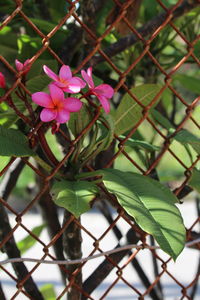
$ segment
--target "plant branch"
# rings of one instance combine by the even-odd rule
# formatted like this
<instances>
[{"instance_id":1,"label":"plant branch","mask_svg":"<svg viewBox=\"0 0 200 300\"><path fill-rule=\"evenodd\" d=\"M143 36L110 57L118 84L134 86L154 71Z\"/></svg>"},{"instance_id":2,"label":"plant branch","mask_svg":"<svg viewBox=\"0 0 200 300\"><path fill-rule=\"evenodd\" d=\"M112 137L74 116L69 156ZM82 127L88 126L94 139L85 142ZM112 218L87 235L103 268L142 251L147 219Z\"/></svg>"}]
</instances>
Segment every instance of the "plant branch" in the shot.
<instances>
[{"instance_id":1,"label":"plant branch","mask_svg":"<svg viewBox=\"0 0 200 300\"><path fill-rule=\"evenodd\" d=\"M7 201L13 189L16 185L16 183L25 165L25 162L21 160L17 163L16 165L14 161L14 166L11 167L6 175L6 176L3 181L2 180L1 186L3 186L2 199L3 197L4 201ZM11 168L15 167L14 168L14 169ZM5 189L4 187L5 185Z\"/></svg>"},{"instance_id":2,"label":"plant branch","mask_svg":"<svg viewBox=\"0 0 200 300\"><path fill-rule=\"evenodd\" d=\"M107 257L86 280L83 284L83 290L90 294L98 287L101 283L110 273L116 265L118 265L121 260L129 253L130 249L124 248L122 251L114 253L114 252ZM139 241L139 238L136 234L132 228L130 229L131 233L131 242L135 244ZM120 243L119 242L115 248L116 249L120 247ZM86 300L85 296L82 296L82 300Z\"/></svg>"},{"instance_id":3,"label":"plant branch","mask_svg":"<svg viewBox=\"0 0 200 300\"><path fill-rule=\"evenodd\" d=\"M148 288L152 285L151 284L148 277L147 276L144 271L136 257L130 262L136 271L141 281L146 288ZM105 201L100 201L102 202L97 202L99 208L106 219L110 225L113 223L113 219L111 214L110 213L108 206ZM159 300L162 298L160 297L159 297L155 288L156 287L152 288L149 294L153 300ZM112 229L117 239L120 240L122 237L123 236L121 232L117 226L115 225ZM129 233L127 233L127 240L129 243ZM133 254L130 248L129 255Z\"/></svg>"},{"instance_id":4,"label":"plant branch","mask_svg":"<svg viewBox=\"0 0 200 300\"><path fill-rule=\"evenodd\" d=\"M6 300L6 298L3 290L2 287L1 282L0 284L0 299L2 300Z\"/></svg>"},{"instance_id":5,"label":"plant branch","mask_svg":"<svg viewBox=\"0 0 200 300\"><path fill-rule=\"evenodd\" d=\"M61 228L58 216L58 209L56 205L53 202L51 198L49 189L48 188L40 198L39 205L41 209L44 222L47 224L47 229L51 240L58 234L61 229ZM64 260L63 247L62 242L62 238L60 237L53 243L53 247L55 252L56 258L60 260ZM66 275L64 271L60 268L61 275L64 283L65 283L65 279ZM40 189L41 187L41 178L38 178L38 183Z\"/></svg>"},{"instance_id":6,"label":"plant branch","mask_svg":"<svg viewBox=\"0 0 200 300\"><path fill-rule=\"evenodd\" d=\"M12 229L9 223L9 221L7 213L2 203L0 203L0 244L2 244L3 242L3 248L6 253L10 259L17 257L21 258L20 252L17 246L13 235L11 236ZM19 281L19 283L23 282L23 285L27 293L34 299L40 300L44 300L43 296L42 295L38 289L29 272L23 262L18 262L16 263L12 263L13 269L14 269L16 274ZM4 239L7 239L6 243L4 243ZM10 239L8 240L9 235Z\"/></svg>"},{"instance_id":7,"label":"plant branch","mask_svg":"<svg viewBox=\"0 0 200 300\"><path fill-rule=\"evenodd\" d=\"M140 40L138 36L136 34L132 33L120 39L105 49L104 52L108 57L112 57L118 54L133 45ZM149 21L144 25L137 30L138 32L143 38L154 33L163 23L169 15L169 14L170 9L168 12L164 12L155 17ZM171 20L174 20L182 16L199 5L199 1L193 0L185 0L183 3L172 12ZM90 61L90 66L94 66L106 60L103 56L94 56Z\"/></svg>"},{"instance_id":8,"label":"plant branch","mask_svg":"<svg viewBox=\"0 0 200 300\"><path fill-rule=\"evenodd\" d=\"M68 258L78 260L76 259L81 259L82 255L82 251L81 247L82 243L81 230L79 226L78 226L76 222L72 221L68 226L64 232L63 235L63 247L66 254ZM68 292L67 297L68 300L76 300L80 299L81 295L80 291L72 284L74 283L80 287L81 289L82 285L82 272L80 268L79 270L79 265L70 265L68 268L69 273L68 278L69 282L72 283L71 287ZM63 223L64 225L68 222L72 215L71 213L66 210L65 209Z\"/></svg>"}]
</instances>

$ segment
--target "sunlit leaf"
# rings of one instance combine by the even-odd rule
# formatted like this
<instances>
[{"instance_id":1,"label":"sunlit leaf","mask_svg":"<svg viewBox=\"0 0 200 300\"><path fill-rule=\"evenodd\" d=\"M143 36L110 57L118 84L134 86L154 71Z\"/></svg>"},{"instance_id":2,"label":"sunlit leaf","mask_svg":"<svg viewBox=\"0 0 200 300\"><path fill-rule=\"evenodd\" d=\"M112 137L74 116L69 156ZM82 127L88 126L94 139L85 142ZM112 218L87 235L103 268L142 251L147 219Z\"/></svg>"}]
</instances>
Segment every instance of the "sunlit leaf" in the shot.
<instances>
[{"instance_id":1,"label":"sunlit leaf","mask_svg":"<svg viewBox=\"0 0 200 300\"><path fill-rule=\"evenodd\" d=\"M177 200L173 193L167 188L158 182L148 177L138 174L109 169L105 169L103 172L103 181L108 191L116 196L119 202L129 215L133 217L138 225L145 231L152 235L156 239L162 250L167 253L175 260L183 249L185 241L185 230L180 212L179 211L175 204Z\"/></svg>"},{"instance_id":2,"label":"sunlit leaf","mask_svg":"<svg viewBox=\"0 0 200 300\"><path fill-rule=\"evenodd\" d=\"M118 135L122 134L128 130L129 130L134 127L137 122L142 118L142 113L143 109L129 94L125 94L123 98L114 115L115 123L115 133ZM160 91L160 87L158 85L154 84L145 84L131 89L131 93L136 96L142 105L147 106L154 98L158 93Z\"/></svg>"},{"instance_id":3,"label":"sunlit leaf","mask_svg":"<svg viewBox=\"0 0 200 300\"><path fill-rule=\"evenodd\" d=\"M90 182L78 181L67 181L63 180L59 182L55 182L51 190L51 194L54 201L57 205L65 208L69 211L77 218L82 214L90 209L90 204L89 206L90 201L94 199L95 196L98 192L97 186Z\"/></svg>"}]
</instances>

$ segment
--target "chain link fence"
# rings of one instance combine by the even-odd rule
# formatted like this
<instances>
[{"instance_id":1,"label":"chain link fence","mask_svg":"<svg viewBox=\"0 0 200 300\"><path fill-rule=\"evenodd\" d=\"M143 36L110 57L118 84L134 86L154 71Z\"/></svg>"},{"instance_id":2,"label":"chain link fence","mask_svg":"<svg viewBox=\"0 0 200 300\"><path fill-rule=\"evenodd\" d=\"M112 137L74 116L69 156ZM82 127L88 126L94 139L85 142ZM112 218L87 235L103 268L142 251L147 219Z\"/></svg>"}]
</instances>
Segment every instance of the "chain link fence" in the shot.
<instances>
[{"instance_id":1,"label":"chain link fence","mask_svg":"<svg viewBox=\"0 0 200 300\"><path fill-rule=\"evenodd\" d=\"M9 299L111 299L116 287L121 286L128 290L128 296L121 295L119 299L196 299L200 296L198 288L199 270L199 225L200 219L198 194L194 190L194 172L198 172L199 160L199 109L198 84L195 77L198 72L200 38L197 34L200 22L198 15L199 9L199 0L166 1L162 0L148 1L136 0L118 1L62 1L56 3L52 1L16 1L1 1L1 11L0 40L1 44L0 69L10 83L9 87L1 97L1 105L7 101L9 109L6 113L12 117L12 124L16 123L22 132L26 132L31 148L39 150L52 167L49 171L29 157L1 157L0 246L3 252L0 266L1 270L16 288ZM103 195L93 200L91 219L75 218L72 214L57 207L51 199L50 188L55 177L65 166L81 139L96 123L100 113L97 106L92 102L95 112L90 120L73 139L69 138L65 126L61 125L55 135L50 134L51 124L40 122L37 110L30 101L31 94L38 91L43 79L34 69L40 69L43 64L54 66L54 70L63 64L72 66L74 74L92 65L95 76L110 84L115 90L115 97L111 105L113 109L118 109L123 96L128 95L130 100L137 108L139 117L135 120L134 111L121 115L119 123L128 118L134 124L126 128L125 133L115 129L112 143L105 151L101 151L94 160L87 159L82 167L84 171L89 172L114 166L127 172L132 171L156 179L160 177L162 182L168 185L174 193L186 208L183 218L190 217L186 223L187 236L186 249L188 259L180 259L182 272L187 273L191 268L193 276L188 278L177 273L171 258L160 250L152 237L140 229L102 185ZM41 292L40 287L34 277L48 259L59 271L61 288L51 298ZM41 250L32 257L22 251L15 239L18 231L23 229L29 239L24 241L26 249L28 242L39 245ZM23 71L16 71L13 58L25 58L30 60L30 84L24 82ZM38 210L46 224L32 230L26 222L26 216ZM153 96L146 104L136 89L142 84L157 85ZM141 143L132 148L129 143L132 136L141 142L140 132L156 147L156 151L148 152ZM178 291L175 295L172 289L166 290L163 278L167 278ZM3 280L0 287L0 299L7 299ZM9 97L18 89L24 97L17 100ZM44 227L48 229L49 237L44 241L40 234ZM148 165L138 155L142 150L148 158ZM4 113L1 124L10 126ZM64 150L54 149L57 139ZM82 257L81 244L88 240ZM99 235L92 229L93 225L101 229ZM101 214L102 224L95 222ZM107 128L106 122L101 122L101 126ZM169 124L173 125L173 130L169 131ZM198 151L188 149L192 145ZM10 27L13 30L9 40ZM141 284L135 284L135 277ZM102 285L109 278L108 284ZM191 218L190 209L194 212ZM64 262L66 256L70 260ZM33 261L27 262L26 257ZM2 105L1 112L5 112Z\"/></svg>"}]
</instances>

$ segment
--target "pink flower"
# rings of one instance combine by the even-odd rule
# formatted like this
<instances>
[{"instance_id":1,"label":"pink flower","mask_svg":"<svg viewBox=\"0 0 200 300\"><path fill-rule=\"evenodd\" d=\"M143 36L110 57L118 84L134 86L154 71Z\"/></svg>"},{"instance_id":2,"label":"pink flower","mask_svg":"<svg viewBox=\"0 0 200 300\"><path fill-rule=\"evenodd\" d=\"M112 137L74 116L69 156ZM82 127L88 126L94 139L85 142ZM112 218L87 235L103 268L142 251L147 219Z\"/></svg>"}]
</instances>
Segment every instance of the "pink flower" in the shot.
<instances>
[{"instance_id":1,"label":"pink flower","mask_svg":"<svg viewBox=\"0 0 200 300\"><path fill-rule=\"evenodd\" d=\"M53 84L49 84L50 95L46 93L42 92L37 92L33 94L32 95L32 100L37 104L45 108L41 111L40 118L43 122L49 122L53 120L55 120L58 124L67 122L70 118L70 113L79 111L81 109L82 105L81 101L79 99L70 97L66 98L64 98L64 94L62 90Z\"/></svg>"},{"instance_id":2,"label":"pink flower","mask_svg":"<svg viewBox=\"0 0 200 300\"><path fill-rule=\"evenodd\" d=\"M27 59L24 63L22 63L18 60L16 58L15 63L15 64L17 71L21 72L19 71L24 71L24 74L28 73L30 69L30 64L29 66L30 60L31 59Z\"/></svg>"},{"instance_id":3,"label":"pink flower","mask_svg":"<svg viewBox=\"0 0 200 300\"><path fill-rule=\"evenodd\" d=\"M54 84L60 88L65 92L70 93L76 93L80 92L81 89L85 87L85 85L86 85L84 81L78 77L73 77L69 66L65 65L62 66L59 72L59 75L55 74L52 70L45 65L43 67L44 71L50 78L54 80L53 84Z\"/></svg>"},{"instance_id":4,"label":"pink flower","mask_svg":"<svg viewBox=\"0 0 200 300\"><path fill-rule=\"evenodd\" d=\"M95 95L99 100L106 113L109 113L110 111L110 104L108 100L113 97L114 92L113 88L110 85L106 84L101 84L95 87L94 82L92 76L92 67L91 67L87 69L87 72L83 70L81 72L83 79L87 82L89 89L89 94Z\"/></svg>"},{"instance_id":5,"label":"pink flower","mask_svg":"<svg viewBox=\"0 0 200 300\"><path fill-rule=\"evenodd\" d=\"M3 74L3 73L0 72L0 88L5 88L6 86L5 78Z\"/></svg>"}]
</instances>

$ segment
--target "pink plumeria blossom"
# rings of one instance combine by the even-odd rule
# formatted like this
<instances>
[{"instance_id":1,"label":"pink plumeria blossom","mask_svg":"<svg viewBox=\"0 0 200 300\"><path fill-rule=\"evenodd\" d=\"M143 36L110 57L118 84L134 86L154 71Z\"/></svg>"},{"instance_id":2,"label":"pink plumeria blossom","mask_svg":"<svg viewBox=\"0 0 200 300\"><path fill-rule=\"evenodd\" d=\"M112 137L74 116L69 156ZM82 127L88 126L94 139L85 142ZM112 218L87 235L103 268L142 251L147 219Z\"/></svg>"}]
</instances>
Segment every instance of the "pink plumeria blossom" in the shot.
<instances>
[{"instance_id":1,"label":"pink plumeria blossom","mask_svg":"<svg viewBox=\"0 0 200 300\"><path fill-rule=\"evenodd\" d=\"M53 84L57 86L65 92L70 93L76 93L80 92L81 89L85 87L86 84L85 83L81 78L77 77L73 77L69 66L65 65L64 65L60 68L59 75L55 74L52 70L45 65L43 67L44 71L47 75L49 77L54 80Z\"/></svg>"},{"instance_id":2,"label":"pink plumeria blossom","mask_svg":"<svg viewBox=\"0 0 200 300\"><path fill-rule=\"evenodd\" d=\"M59 124L67 122L70 118L70 113L72 112L76 112L80 110L82 106L82 102L78 99L72 97L64 98L64 94L62 90L55 85L50 83L49 88L50 94L48 94L44 92L37 92L33 94L32 93L32 98L33 102L34 102L40 106L44 107L42 111L41 110L40 119L44 122L51 122L49 121L55 120L59 127Z\"/></svg>"},{"instance_id":3,"label":"pink plumeria blossom","mask_svg":"<svg viewBox=\"0 0 200 300\"><path fill-rule=\"evenodd\" d=\"M23 63L16 59L15 61L15 65L18 72L23 71L24 73L25 74L29 72L31 66L30 65L30 59L28 59Z\"/></svg>"},{"instance_id":4,"label":"pink plumeria blossom","mask_svg":"<svg viewBox=\"0 0 200 300\"><path fill-rule=\"evenodd\" d=\"M112 87L110 85L106 84L101 84L95 87L94 82L92 76L92 67L87 68L87 72L83 70L81 72L83 79L87 82L89 89L89 94L91 95L95 95L99 100L102 106L106 113L109 113L110 111L110 106L109 99L113 97L114 91Z\"/></svg>"},{"instance_id":5,"label":"pink plumeria blossom","mask_svg":"<svg viewBox=\"0 0 200 300\"><path fill-rule=\"evenodd\" d=\"M6 83L5 78L2 72L0 72L0 88L5 88L6 87Z\"/></svg>"}]
</instances>

